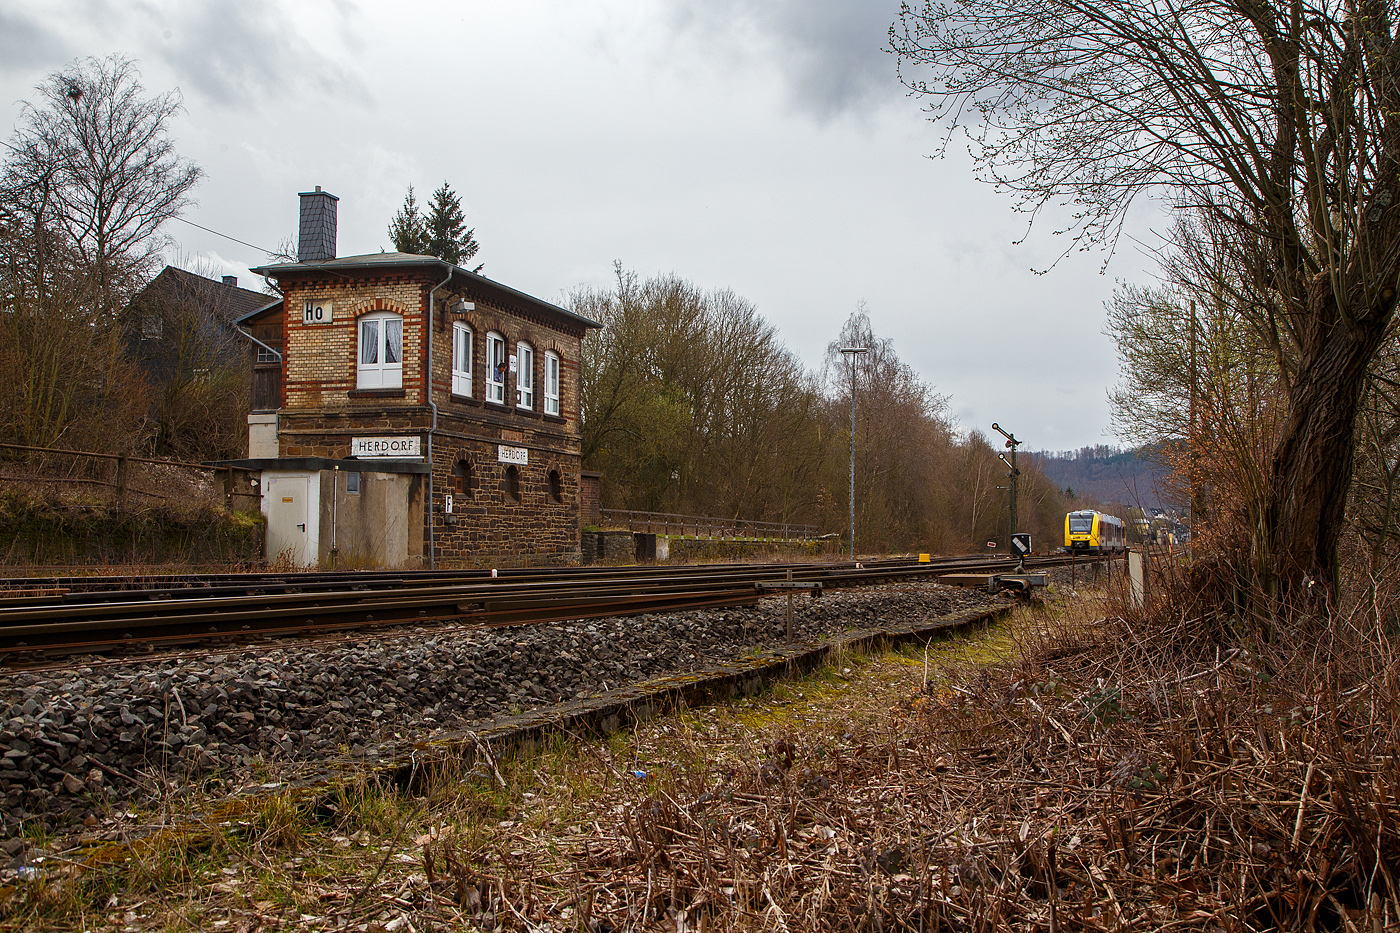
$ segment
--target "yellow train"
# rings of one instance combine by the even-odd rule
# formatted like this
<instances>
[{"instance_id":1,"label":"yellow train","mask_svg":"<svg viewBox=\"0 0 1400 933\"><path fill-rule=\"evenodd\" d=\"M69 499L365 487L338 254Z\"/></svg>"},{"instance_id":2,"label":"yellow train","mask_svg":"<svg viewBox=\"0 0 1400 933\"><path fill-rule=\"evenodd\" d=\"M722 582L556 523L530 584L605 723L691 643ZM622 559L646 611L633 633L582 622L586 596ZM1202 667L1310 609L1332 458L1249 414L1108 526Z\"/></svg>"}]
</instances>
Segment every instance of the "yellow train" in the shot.
<instances>
[{"instance_id":1,"label":"yellow train","mask_svg":"<svg viewBox=\"0 0 1400 933\"><path fill-rule=\"evenodd\" d=\"M1124 522L1119 518L1093 510L1082 510L1067 513L1065 524L1065 547L1075 553L1103 554L1120 552L1126 550L1126 531Z\"/></svg>"}]
</instances>

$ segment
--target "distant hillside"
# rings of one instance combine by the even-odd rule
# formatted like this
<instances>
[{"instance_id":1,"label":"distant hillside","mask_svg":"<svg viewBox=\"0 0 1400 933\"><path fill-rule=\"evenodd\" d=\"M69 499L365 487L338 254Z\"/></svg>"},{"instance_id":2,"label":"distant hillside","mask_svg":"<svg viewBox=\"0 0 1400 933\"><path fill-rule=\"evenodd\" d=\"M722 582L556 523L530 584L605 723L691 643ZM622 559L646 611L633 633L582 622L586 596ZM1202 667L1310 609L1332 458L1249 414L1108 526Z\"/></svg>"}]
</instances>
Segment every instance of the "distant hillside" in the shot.
<instances>
[{"instance_id":1,"label":"distant hillside","mask_svg":"<svg viewBox=\"0 0 1400 933\"><path fill-rule=\"evenodd\" d=\"M1062 490L1071 490L1074 498L1093 498L1101 505L1119 503L1146 508L1165 507L1177 504L1163 498L1161 487L1165 470L1152 459L1157 453L1157 448L1127 449L1105 445L1098 445L1073 451L1036 451L1029 454L1040 471Z\"/></svg>"}]
</instances>

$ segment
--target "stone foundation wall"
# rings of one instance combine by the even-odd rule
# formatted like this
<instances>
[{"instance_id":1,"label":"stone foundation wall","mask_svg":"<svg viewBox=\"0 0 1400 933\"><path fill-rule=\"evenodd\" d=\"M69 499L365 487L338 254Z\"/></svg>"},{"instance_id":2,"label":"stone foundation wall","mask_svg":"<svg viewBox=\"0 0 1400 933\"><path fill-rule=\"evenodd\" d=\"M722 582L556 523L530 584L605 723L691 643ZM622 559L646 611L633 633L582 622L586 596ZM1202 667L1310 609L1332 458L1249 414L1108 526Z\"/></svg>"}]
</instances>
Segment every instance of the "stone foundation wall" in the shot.
<instances>
[{"instance_id":1,"label":"stone foundation wall","mask_svg":"<svg viewBox=\"0 0 1400 933\"><path fill-rule=\"evenodd\" d=\"M749 539L720 539L671 537L669 541L670 559L675 560L699 561L704 560L720 560L759 557L765 555L798 556L816 559L830 555L830 546L824 543Z\"/></svg>"},{"instance_id":2,"label":"stone foundation wall","mask_svg":"<svg viewBox=\"0 0 1400 933\"><path fill-rule=\"evenodd\" d=\"M677 562L745 559L774 555L815 559L833 556L833 546L827 542L768 541L756 539L719 539L670 537L665 539L668 549L668 560ZM586 533L582 535L582 563L637 563L638 541L644 534L613 530ZM657 545L660 552L662 536L652 536L658 539Z\"/></svg>"}]
</instances>

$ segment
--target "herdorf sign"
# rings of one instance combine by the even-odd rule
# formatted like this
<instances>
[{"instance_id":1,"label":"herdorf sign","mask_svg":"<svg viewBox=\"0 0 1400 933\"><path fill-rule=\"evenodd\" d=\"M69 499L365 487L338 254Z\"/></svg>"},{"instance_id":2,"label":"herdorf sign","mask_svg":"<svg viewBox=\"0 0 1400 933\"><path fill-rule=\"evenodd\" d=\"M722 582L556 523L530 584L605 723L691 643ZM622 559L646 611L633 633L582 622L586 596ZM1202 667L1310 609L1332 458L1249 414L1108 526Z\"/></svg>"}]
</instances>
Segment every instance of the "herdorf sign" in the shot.
<instances>
[{"instance_id":1,"label":"herdorf sign","mask_svg":"<svg viewBox=\"0 0 1400 933\"><path fill-rule=\"evenodd\" d=\"M361 458L388 458L399 459L420 457L420 436L405 436L401 437L352 437L351 456Z\"/></svg>"},{"instance_id":2,"label":"herdorf sign","mask_svg":"<svg viewBox=\"0 0 1400 933\"><path fill-rule=\"evenodd\" d=\"M520 447L498 445L498 462L521 465L528 465L528 448Z\"/></svg>"}]
</instances>

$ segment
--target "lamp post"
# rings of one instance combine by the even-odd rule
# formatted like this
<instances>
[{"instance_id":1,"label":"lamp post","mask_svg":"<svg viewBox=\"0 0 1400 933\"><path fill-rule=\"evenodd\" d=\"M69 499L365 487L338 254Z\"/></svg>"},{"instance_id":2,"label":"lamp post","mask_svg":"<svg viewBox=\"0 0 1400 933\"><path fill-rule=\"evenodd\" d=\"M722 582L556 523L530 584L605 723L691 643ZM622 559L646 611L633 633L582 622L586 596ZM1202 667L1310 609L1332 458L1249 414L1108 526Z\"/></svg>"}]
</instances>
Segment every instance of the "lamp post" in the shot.
<instances>
[{"instance_id":1,"label":"lamp post","mask_svg":"<svg viewBox=\"0 0 1400 933\"><path fill-rule=\"evenodd\" d=\"M840 352L845 355L850 362L851 374L851 434L850 457L850 496L849 501L850 519L850 560L855 561L855 442L856 414L855 391L856 387L855 368L855 361L858 354L868 352L869 347L841 347Z\"/></svg>"}]
</instances>

